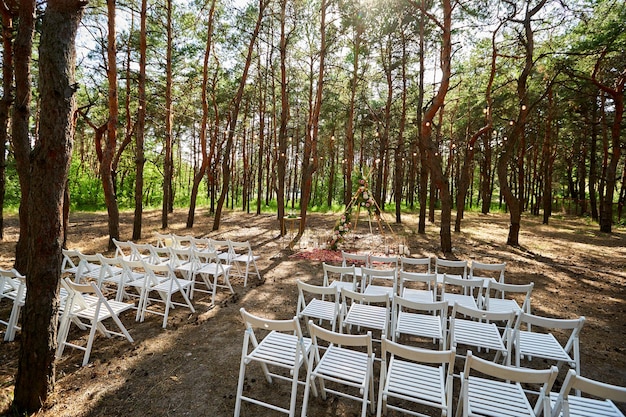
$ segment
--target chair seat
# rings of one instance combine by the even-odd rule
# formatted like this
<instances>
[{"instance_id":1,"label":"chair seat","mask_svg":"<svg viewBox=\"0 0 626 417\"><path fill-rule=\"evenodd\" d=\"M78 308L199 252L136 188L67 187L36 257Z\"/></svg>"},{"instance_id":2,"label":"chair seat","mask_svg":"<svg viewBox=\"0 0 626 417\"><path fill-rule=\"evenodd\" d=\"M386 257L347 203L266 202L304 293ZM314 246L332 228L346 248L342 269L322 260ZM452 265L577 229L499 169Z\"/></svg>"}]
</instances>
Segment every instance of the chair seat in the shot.
<instances>
[{"instance_id":1,"label":"chair seat","mask_svg":"<svg viewBox=\"0 0 626 417\"><path fill-rule=\"evenodd\" d=\"M404 288L402 293L402 297L408 300L418 302L423 302L430 303L434 301L434 295L432 291L428 290L421 290L408 288Z\"/></svg>"},{"instance_id":2,"label":"chair seat","mask_svg":"<svg viewBox=\"0 0 626 417\"><path fill-rule=\"evenodd\" d=\"M473 296L459 294L449 293L444 293L442 296L442 301L448 301L450 307L456 303L461 306L476 309L478 308L476 301Z\"/></svg>"},{"instance_id":3,"label":"chair seat","mask_svg":"<svg viewBox=\"0 0 626 417\"><path fill-rule=\"evenodd\" d=\"M229 265L221 264L218 269L218 264L214 263L210 263L208 264L202 264L201 268L195 272L202 274L210 274L214 276L217 275L221 275L222 273L227 274L233 266Z\"/></svg>"},{"instance_id":4,"label":"chair seat","mask_svg":"<svg viewBox=\"0 0 626 417\"><path fill-rule=\"evenodd\" d=\"M484 348L497 350L502 352L506 350L499 331L494 323L486 323L468 320L459 319L455 319L453 337L453 343L474 346L484 347Z\"/></svg>"},{"instance_id":5,"label":"chair seat","mask_svg":"<svg viewBox=\"0 0 626 417\"><path fill-rule=\"evenodd\" d=\"M178 285L174 285L168 281L164 281L156 285L150 287L150 291L165 292L169 292L170 286L175 292L179 286L182 290L188 287L193 283L189 280L178 278L172 278L178 281Z\"/></svg>"},{"instance_id":6,"label":"chair seat","mask_svg":"<svg viewBox=\"0 0 626 417\"><path fill-rule=\"evenodd\" d=\"M535 356L558 361L564 361L568 363L573 363L574 361L565 351L554 336L550 333L540 333L536 332L520 331L519 333L519 345L515 345L521 355Z\"/></svg>"},{"instance_id":7,"label":"chair seat","mask_svg":"<svg viewBox=\"0 0 626 417\"><path fill-rule=\"evenodd\" d=\"M93 319L96 315L97 304L98 300L91 297L85 297L87 302L90 300L94 303L85 308L78 310L74 310L72 314L80 318L89 319ZM134 308L134 304L121 302L113 300L109 300L108 303L115 315L118 315L127 310ZM113 317L110 311L103 306L100 306L100 310L98 311L97 322L99 322L107 319Z\"/></svg>"},{"instance_id":8,"label":"chair seat","mask_svg":"<svg viewBox=\"0 0 626 417\"><path fill-rule=\"evenodd\" d=\"M534 417L535 414L520 384L518 383L508 383L471 376L469 378L468 395L469 405L468 415L474 415L500 417L510 416L521 417Z\"/></svg>"},{"instance_id":9,"label":"chair seat","mask_svg":"<svg viewBox=\"0 0 626 417\"><path fill-rule=\"evenodd\" d=\"M384 307L353 303L350 307L348 312L343 322L344 324L351 325L362 326L375 329L384 330L386 329L388 318L388 310Z\"/></svg>"},{"instance_id":10,"label":"chair seat","mask_svg":"<svg viewBox=\"0 0 626 417\"><path fill-rule=\"evenodd\" d=\"M340 293L342 288L345 288L351 291L356 291L355 284L356 283L345 281L332 281L329 286L332 287L336 288L339 293Z\"/></svg>"},{"instance_id":11,"label":"chair seat","mask_svg":"<svg viewBox=\"0 0 626 417\"><path fill-rule=\"evenodd\" d=\"M431 366L405 361L394 358L390 361L387 378L388 384L385 388L385 396L388 394L398 398L429 405L445 406L446 402L445 383L445 370L440 365L439 367Z\"/></svg>"},{"instance_id":12,"label":"chair seat","mask_svg":"<svg viewBox=\"0 0 626 417\"><path fill-rule=\"evenodd\" d=\"M569 412L570 417L594 417L598 416L607 417L624 417L624 415L616 406L612 401L604 399L598 399L571 395L568 396ZM551 405L553 408L559 395L558 393L550 392L550 399ZM557 415L559 416L553 414L553 417L563 416L563 411Z\"/></svg>"},{"instance_id":13,"label":"chair seat","mask_svg":"<svg viewBox=\"0 0 626 417\"><path fill-rule=\"evenodd\" d=\"M322 375L326 377L335 379L341 382L346 383L366 389L368 362L368 356L365 352L360 352L331 345L323 356L313 372L316 375Z\"/></svg>"},{"instance_id":14,"label":"chair seat","mask_svg":"<svg viewBox=\"0 0 626 417\"><path fill-rule=\"evenodd\" d=\"M398 315L397 323L395 331L400 334L406 334L424 337L428 338L441 339L443 335L441 320L439 316L406 312L401 310Z\"/></svg>"},{"instance_id":15,"label":"chair seat","mask_svg":"<svg viewBox=\"0 0 626 417\"><path fill-rule=\"evenodd\" d=\"M242 262L247 263L259 260L261 256L245 254L241 254L232 258L231 260L237 262Z\"/></svg>"},{"instance_id":16,"label":"chair seat","mask_svg":"<svg viewBox=\"0 0 626 417\"><path fill-rule=\"evenodd\" d=\"M247 364L252 360L260 361L264 363L286 367L290 367L294 365L296 354L296 350L299 341L297 336L274 331L271 331L247 357ZM311 339L304 337L303 340L305 352L301 353L298 366L300 366L305 357L305 353L309 351L311 346Z\"/></svg>"},{"instance_id":17,"label":"chair seat","mask_svg":"<svg viewBox=\"0 0 626 417\"><path fill-rule=\"evenodd\" d=\"M510 311L521 312L522 310L518 303L514 300L510 299L490 298L488 302L489 307L487 311L496 312L508 312Z\"/></svg>"},{"instance_id":18,"label":"chair seat","mask_svg":"<svg viewBox=\"0 0 626 417\"><path fill-rule=\"evenodd\" d=\"M379 295L388 294L391 301L392 297L393 299L394 292L394 288L392 287L383 286L379 285L368 285L363 293L369 295Z\"/></svg>"},{"instance_id":19,"label":"chair seat","mask_svg":"<svg viewBox=\"0 0 626 417\"><path fill-rule=\"evenodd\" d=\"M317 299L312 299L300 313L301 316L313 317L334 322L336 318L336 305L334 302L321 300Z\"/></svg>"}]
</instances>

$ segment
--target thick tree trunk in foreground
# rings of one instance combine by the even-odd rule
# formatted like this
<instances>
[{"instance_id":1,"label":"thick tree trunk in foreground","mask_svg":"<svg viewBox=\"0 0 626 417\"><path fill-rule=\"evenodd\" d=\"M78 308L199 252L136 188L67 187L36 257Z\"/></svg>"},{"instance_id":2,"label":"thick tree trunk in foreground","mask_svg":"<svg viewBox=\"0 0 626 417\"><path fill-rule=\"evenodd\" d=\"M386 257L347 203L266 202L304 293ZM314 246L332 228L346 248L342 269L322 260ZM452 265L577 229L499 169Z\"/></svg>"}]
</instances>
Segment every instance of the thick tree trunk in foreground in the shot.
<instances>
[{"instance_id":1,"label":"thick tree trunk in foreground","mask_svg":"<svg viewBox=\"0 0 626 417\"><path fill-rule=\"evenodd\" d=\"M20 235L16 247L15 268L24 274L27 269L28 219L28 199L30 184L30 153L31 149L29 131L31 91L31 79L30 68L35 20L35 0L25 0L20 2L19 13L19 24L14 44L15 90L15 102L12 117L12 140L17 172L19 179L21 192L19 213Z\"/></svg>"},{"instance_id":2,"label":"thick tree trunk in foreground","mask_svg":"<svg viewBox=\"0 0 626 417\"><path fill-rule=\"evenodd\" d=\"M32 154L31 188L28 215L29 234L28 245L27 296L22 315L23 320L20 352L13 404L20 413L31 413L41 408L54 386L55 372L54 363L60 270L62 255L63 200L72 152L74 100L75 37L85 3L74 0L49 0L43 20L39 57L41 109L39 139Z\"/></svg>"}]
</instances>

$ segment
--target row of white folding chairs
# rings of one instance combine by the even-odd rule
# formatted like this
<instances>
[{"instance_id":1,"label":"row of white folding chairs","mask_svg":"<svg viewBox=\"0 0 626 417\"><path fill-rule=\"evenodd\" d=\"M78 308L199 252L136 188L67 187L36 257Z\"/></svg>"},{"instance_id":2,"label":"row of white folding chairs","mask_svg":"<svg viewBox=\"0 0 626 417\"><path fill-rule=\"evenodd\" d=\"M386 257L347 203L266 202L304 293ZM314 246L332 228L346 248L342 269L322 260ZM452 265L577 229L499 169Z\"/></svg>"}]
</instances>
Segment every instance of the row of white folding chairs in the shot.
<instances>
[{"instance_id":1,"label":"row of white folding chairs","mask_svg":"<svg viewBox=\"0 0 626 417\"><path fill-rule=\"evenodd\" d=\"M462 345L497 352L496 359L501 358L507 364L511 364L514 352L516 366L520 366L522 358L538 357L567 364L580 373L580 334L586 318L564 319L539 316L511 309L507 311L486 311L453 303L450 316L448 301L430 302L421 302L397 296L391 302L387 293L374 295L354 292L346 288L337 289L330 286L316 286L297 280L298 298L296 314L299 318L328 321L333 332L339 326L339 332L347 331L352 327L381 331L381 339L399 340L400 336L417 337L438 342L440 349ZM554 333L569 334L567 341L561 344Z\"/></svg>"},{"instance_id":2,"label":"row of white folding chairs","mask_svg":"<svg viewBox=\"0 0 626 417\"><path fill-rule=\"evenodd\" d=\"M435 274L412 272L392 268L384 269L377 269L362 267L360 271L360 279L355 266L336 266L323 263L323 285L358 290L366 294L376 294L387 293L392 299L396 294L415 301L430 302L438 300L445 301L452 305L456 302L467 307L484 309L488 311L506 312L512 310L530 312L531 295L534 283L522 285L501 283L491 278L475 278L465 279L445 274L439 284ZM513 298L505 295L518 294L523 298L521 305Z\"/></svg>"},{"instance_id":3,"label":"row of white folding chairs","mask_svg":"<svg viewBox=\"0 0 626 417\"><path fill-rule=\"evenodd\" d=\"M179 249L189 248L193 248L199 251L203 251L216 252L223 262L234 267L233 276L241 277L244 281L244 287L246 287L249 275L255 275L260 281L261 277L256 262L260 257L254 254L249 241L237 241L229 239L219 240L207 237L199 238L189 235L166 234L156 233L157 243L157 247L171 247Z\"/></svg>"},{"instance_id":4,"label":"row of white folding chairs","mask_svg":"<svg viewBox=\"0 0 626 417\"><path fill-rule=\"evenodd\" d=\"M342 251L342 266L347 266L354 265L357 269L357 275L360 267L372 268L383 266L392 267L412 272L434 273L437 277L438 282L442 282L443 274L452 275L465 279L472 278L491 278L501 283L505 283L505 276L506 262L486 263L473 260L471 262L467 260L450 260L437 257L424 257L420 258L388 256L381 256L363 253L351 253Z\"/></svg>"},{"instance_id":5,"label":"row of white folding chairs","mask_svg":"<svg viewBox=\"0 0 626 417\"><path fill-rule=\"evenodd\" d=\"M150 264L159 264L170 263L175 271L179 271L188 279L194 278L199 271L191 271L189 265L197 266L199 270L199 257L210 258L214 253L191 249L174 249L174 247L161 247L148 244L139 244L129 241L123 242L113 239L117 249L113 258L108 258L101 254L87 255L75 250L64 250L64 272L73 273L75 282L92 279L96 281L99 288L106 282L117 284L117 301L121 300L125 296L124 287L130 283L144 278L145 274L134 272L129 268L124 268L121 260L136 262L140 261ZM222 265L222 260L218 257L217 262L218 266L212 271L207 267L201 272L205 275L209 273L215 278L219 277L224 279L225 285L219 285L230 289L231 293L234 292L230 286L228 273L230 266ZM207 277L203 277L207 287L212 287L207 282ZM194 286L189 293L193 299ZM193 259L197 262L189 262ZM205 260L205 265L209 262Z\"/></svg>"},{"instance_id":6,"label":"row of white folding chairs","mask_svg":"<svg viewBox=\"0 0 626 417\"><path fill-rule=\"evenodd\" d=\"M196 250L191 248L185 249L176 249L172 247L161 248L150 245L115 241L119 250L114 258L105 258L102 254L90 255L85 260L85 255L80 255L81 261L76 269L75 282L81 282L88 278L95 280L100 289L105 282L116 285L116 300L120 301L125 298L134 297L138 298L137 321L143 321L146 313L151 312L164 315L163 327L166 327L168 313L171 306L176 304L171 298L174 293L180 292L184 300L184 305L194 312L191 300L195 291L211 293L212 302L215 301L217 287L227 288L231 293L235 293L229 281L230 265L223 265L216 253ZM163 300L165 311L161 313L147 309L151 302ZM150 292L158 292L160 297L156 299L150 298ZM200 283L204 284L207 290L201 290L196 286ZM130 288L136 289L137 294L126 290ZM174 272L181 272L181 279ZM89 270L88 275L81 272Z\"/></svg>"},{"instance_id":7,"label":"row of white folding chairs","mask_svg":"<svg viewBox=\"0 0 626 417\"><path fill-rule=\"evenodd\" d=\"M295 416L298 386L305 385L301 416L307 415L310 394L318 395L318 381L322 399L329 393L359 401L361 405L361 417L376 409L378 417L389 408L420 416L421 407L431 407L448 416L452 416L453 373L456 356L455 348L439 351L407 346L386 339L382 339L380 375L377 402L374 393L374 368L375 354L372 345L372 333L348 335L325 329L308 321L309 338L304 336L297 316L290 320L271 320L252 315L241 308L241 313L245 327L234 417L240 416L243 401ZM456 415L478 415L488 409L488 415L562 416L577 415L586 406L587 415L622 416L611 400L626 401L626 389L578 377L574 371L570 371L559 394L551 392L558 373L556 365L544 370L510 367L475 357L470 350L466 355ZM259 364L269 384L275 378L292 382L288 408L275 402L284 395L275 395L271 403L258 397L251 389L244 394L247 366L255 362ZM568 396L572 389L581 390L608 400L602 400ZM538 394L532 407L533 396L526 393L530 383L537 387ZM407 401L420 407L419 412L407 409ZM304 381L299 380L299 372L303 365L307 374ZM290 371L280 373L279 368Z\"/></svg>"},{"instance_id":8,"label":"row of white folding chairs","mask_svg":"<svg viewBox=\"0 0 626 417\"><path fill-rule=\"evenodd\" d=\"M133 307L132 304L118 302L106 299L95 285L78 285L65 278L62 282L59 296L60 300L59 317L58 348L56 354L57 359L62 356L65 346L69 346L85 351L82 365L88 364L96 329L108 337L115 335L123 336L132 343L133 340L119 319L119 314ZM18 324L21 310L25 303L27 288L24 276L14 269L0 271L0 299L8 299L13 303L9 320L0 322L6 326L5 341L13 341L19 328ZM89 328L90 332L86 346L73 343L67 341L69 330L72 322L82 329ZM102 322L112 318L121 332L109 331Z\"/></svg>"}]
</instances>

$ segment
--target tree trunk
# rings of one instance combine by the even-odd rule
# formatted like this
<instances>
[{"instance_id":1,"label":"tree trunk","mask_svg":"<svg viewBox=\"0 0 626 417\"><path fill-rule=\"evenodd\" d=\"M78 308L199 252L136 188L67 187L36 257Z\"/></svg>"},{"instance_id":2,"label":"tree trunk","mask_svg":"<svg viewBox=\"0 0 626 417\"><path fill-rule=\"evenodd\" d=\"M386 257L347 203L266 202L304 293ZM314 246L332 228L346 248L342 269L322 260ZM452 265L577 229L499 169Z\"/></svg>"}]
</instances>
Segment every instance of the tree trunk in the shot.
<instances>
[{"instance_id":1,"label":"tree trunk","mask_svg":"<svg viewBox=\"0 0 626 417\"><path fill-rule=\"evenodd\" d=\"M501 192L510 211L510 224L507 245L519 246L519 235L523 197L522 180L520 171L520 187L518 187L519 196L515 195L510 186L508 178L508 167L517 145L523 138L529 111L529 106L527 92L527 81L534 66L534 35L531 24L534 15L538 13L547 1L542 0L531 9L527 7L523 21L524 35L521 40L525 50L524 58L525 63L517 82L517 95L520 107L517 118L512 124L512 128L504 145L503 150L499 159L497 169Z\"/></svg>"},{"instance_id":2,"label":"tree trunk","mask_svg":"<svg viewBox=\"0 0 626 417\"><path fill-rule=\"evenodd\" d=\"M165 109L166 114L165 125L165 144L163 194L161 227L165 230L168 226L168 216L171 211L172 192L173 164L172 147L173 125L172 72L172 50L173 46L172 21L172 0L166 0L167 25L166 74Z\"/></svg>"},{"instance_id":3,"label":"tree trunk","mask_svg":"<svg viewBox=\"0 0 626 417\"><path fill-rule=\"evenodd\" d=\"M140 25L140 52L138 82L138 108L136 138L135 161L136 172L135 189L135 201L132 239L135 241L141 239L142 231L143 197L143 172L145 163L144 146L144 142L146 111L147 104L146 97L146 71L147 49L147 0L141 0Z\"/></svg>"},{"instance_id":4,"label":"tree trunk","mask_svg":"<svg viewBox=\"0 0 626 417\"><path fill-rule=\"evenodd\" d=\"M321 110L321 105L323 93L326 50L326 16L327 0L322 0L320 8L321 17L320 20L320 51L318 77L317 82L315 100L307 125L307 130L305 133L305 139L302 166L301 192L300 213L301 219L297 236L294 240L299 239L304 232L308 207L311 197L313 173L317 170L318 161L317 150L317 144L319 129L319 118Z\"/></svg>"},{"instance_id":5,"label":"tree trunk","mask_svg":"<svg viewBox=\"0 0 626 417\"><path fill-rule=\"evenodd\" d=\"M13 100L13 18L13 11L8 8L3 7L1 12L2 14L2 23L3 31L2 35L3 45L3 54L2 77L3 95L0 101L0 240L4 239L4 219L3 215L6 184L6 151L8 139L8 134L10 111Z\"/></svg>"},{"instance_id":6,"label":"tree trunk","mask_svg":"<svg viewBox=\"0 0 626 417\"><path fill-rule=\"evenodd\" d=\"M598 131L597 127L598 123L597 116L598 109L596 96L595 95L592 104L591 125L590 148L589 156L590 154L589 171L589 196L590 200L591 216L594 221L598 221L599 218L596 194L597 180L597 141Z\"/></svg>"},{"instance_id":7,"label":"tree trunk","mask_svg":"<svg viewBox=\"0 0 626 417\"><path fill-rule=\"evenodd\" d=\"M403 185L405 153L404 148L404 134L406 122L407 102L407 76L406 72L407 56L407 39L403 28L401 29L402 47L402 61L401 70L402 74L401 111L400 121L398 135L398 142L395 154L394 190L396 223L401 225L401 206L403 195Z\"/></svg>"},{"instance_id":8,"label":"tree trunk","mask_svg":"<svg viewBox=\"0 0 626 417\"><path fill-rule=\"evenodd\" d=\"M19 413L32 413L41 408L54 388L55 373L54 360L55 355L59 281L61 276L62 244L62 220L63 202L70 163L74 128L73 124L74 100L75 37L85 3L74 0L49 0L43 20L39 56L39 88L41 100L41 113L39 139L33 151L29 210L28 215L29 236L28 245L27 296L23 311L21 346L15 388L13 405Z\"/></svg>"},{"instance_id":9,"label":"tree trunk","mask_svg":"<svg viewBox=\"0 0 626 417\"><path fill-rule=\"evenodd\" d=\"M364 28L360 19L358 19L356 25L353 53L354 57L350 85L350 98L348 108L348 113L346 123L346 131L344 149L344 156L345 162L344 166L345 184L345 188L343 205L348 205L351 201L353 192L352 187L352 175L354 168L354 120L356 95L359 78L358 74L359 70L359 62L360 48L362 40L362 35Z\"/></svg>"},{"instance_id":10,"label":"tree trunk","mask_svg":"<svg viewBox=\"0 0 626 417\"><path fill-rule=\"evenodd\" d=\"M26 272L28 264L27 252L28 236L28 198L30 187L30 153L31 149L29 131L31 91L31 77L30 68L35 20L35 0L25 0L20 2L19 13L19 23L14 45L15 85L15 101L12 118L12 137L14 154L21 192L19 214L20 234L16 245L15 268L22 273Z\"/></svg>"},{"instance_id":11,"label":"tree trunk","mask_svg":"<svg viewBox=\"0 0 626 417\"><path fill-rule=\"evenodd\" d=\"M219 229L220 225L221 215L227 194L229 190L231 176L230 163L230 154L234 138L244 89L247 81L249 69L252 62L252 55L254 51L254 46L257 40L264 14L264 12L269 0L259 0L259 10L256 23L248 48L246 60L238 89L236 94L231 103L229 115L227 138L222 165L222 187L220 196L218 200L212 230L215 231Z\"/></svg>"},{"instance_id":12,"label":"tree trunk","mask_svg":"<svg viewBox=\"0 0 626 417\"><path fill-rule=\"evenodd\" d=\"M543 179L543 224L548 224L552 211L552 172L553 166L552 133L552 126L554 113L553 94L551 87L548 96L548 109L546 122L545 135L542 151L542 163L544 164Z\"/></svg>"},{"instance_id":13,"label":"tree trunk","mask_svg":"<svg viewBox=\"0 0 626 417\"><path fill-rule=\"evenodd\" d=\"M437 23L442 30L441 43L441 57L440 64L442 75L438 91L424 115L421 133L422 140L428 153L428 163L434 185L440 190L441 206L440 242L442 252L446 254L452 252L451 234L450 227L452 205L448 178L444 175L441 155L435 143L431 138L432 122L437 113L442 110L450 83L451 71L451 53L452 49L451 36L452 9L450 0L443 0L441 5L443 14L443 21Z\"/></svg>"},{"instance_id":14,"label":"tree trunk","mask_svg":"<svg viewBox=\"0 0 626 417\"><path fill-rule=\"evenodd\" d=\"M119 239L119 211L117 203L112 167L113 158L116 150L117 141L118 105L117 78L116 53L115 14L116 7L115 0L107 0L108 16L108 40L107 51L108 67L107 76L109 83L108 99L109 117L107 124L107 139L103 151L100 172L108 215L109 244L108 245L109 250L113 250L115 246L112 239Z\"/></svg>"},{"instance_id":15,"label":"tree trunk","mask_svg":"<svg viewBox=\"0 0 626 417\"><path fill-rule=\"evenodd\" d=\"M428 188L428 158L426 146L426 142L423 140L422 129L424 98L425 53L426 18L422 12L419 19L419 48L418 55L419 59L418 90L416 118L417 130L418 139L416 140L419 151L420 164L419 177L419 211L418 234L425 234ZM422 0L422 7L425 7L425 1Z\"/></svg>"},{"instance_id":16,"label":"tree trunk","mask_svg":"<svg viewBox=\"0 0 626 417\"><path fill-rule=\"evenodd\" d=\"M195 211L199 187L211 162L207 149L207 135L209 116L209 111L207 93L209 74L209 60L212 47L212 43L214 16L216 0L212 0L207 23L207 37L203 65L203 73L201 97L202 101L202 118L200 128L200 148L202 161L198 170L194 176L190 199L190 203L187 220L186 227L189 228L193 227L195 216ZM213 149L211 149L211 157L213 154Z\"/></svg>"},{"instance_id":17,"label":"tree trunk","mask_svg":"<svg viewBox=\"0 0 626 417\"><path fill-rule=\"evenodd\" d=\"M280 93L281 98L278 141L278 147L279 157L277 161L277 200L278 218L280 230L280 236L284 236L287 232L284 220L285 215L286 195L289 191L285 188L287 161L287 139L288 133L287 129L290 116L290 112L287 79L287 68L286 64L287 56L287 39L285 27L287 0L281 0L280 4L281 8L280 17Z\"/></svg>"}]
</instances>

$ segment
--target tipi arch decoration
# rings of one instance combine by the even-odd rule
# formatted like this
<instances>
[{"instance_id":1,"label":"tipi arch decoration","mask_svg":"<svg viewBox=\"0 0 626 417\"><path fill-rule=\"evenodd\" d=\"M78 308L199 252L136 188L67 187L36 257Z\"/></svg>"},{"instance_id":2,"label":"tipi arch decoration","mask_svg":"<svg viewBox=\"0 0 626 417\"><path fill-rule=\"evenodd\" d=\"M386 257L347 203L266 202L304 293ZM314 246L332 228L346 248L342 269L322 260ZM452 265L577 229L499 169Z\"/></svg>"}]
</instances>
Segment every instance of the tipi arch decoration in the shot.
<instances>
[{"instance_id":1,"label":"tipi arch decoration","mask_svg":"<svg viewBox=\"0 0 626 417\"><path fill-rule=\"evenodd\" d=\"M333 250L338 250L339 244L344 242L346 237L351 231L356 230L360 216L361 209L366 210L370 233L373 234L372 221L373 217L382 236L386 234L383 224L388 228L392 236L396 236L389 223L384 220L381 215L382 211L380 207L369 190L369 182L366 175L359 173L358 185L354 194L345 209L342 215L334 226L332 234L328 242L328 247Z\"/></svg>"}]
</instances>

